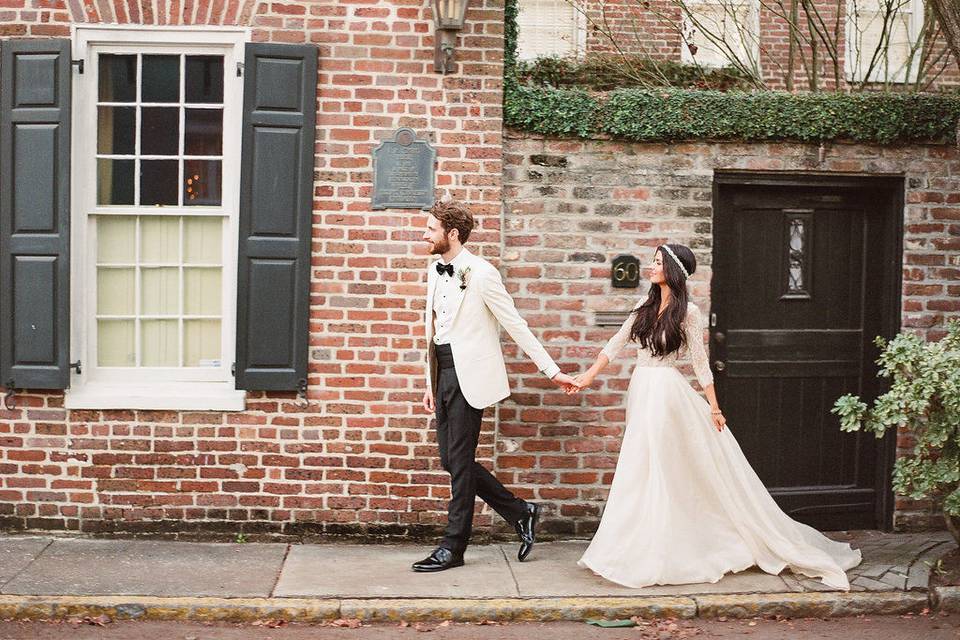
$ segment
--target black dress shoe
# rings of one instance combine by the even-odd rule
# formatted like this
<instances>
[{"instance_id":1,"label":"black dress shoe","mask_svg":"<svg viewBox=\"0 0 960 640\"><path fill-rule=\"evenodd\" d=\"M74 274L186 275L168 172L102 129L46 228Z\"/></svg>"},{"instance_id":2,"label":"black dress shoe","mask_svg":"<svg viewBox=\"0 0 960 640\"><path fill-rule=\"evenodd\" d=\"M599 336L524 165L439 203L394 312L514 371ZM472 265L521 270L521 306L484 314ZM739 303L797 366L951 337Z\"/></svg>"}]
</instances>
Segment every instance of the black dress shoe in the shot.
<instances>
[{"instance_id":1,"label":"black dress shoe","mask_svg":"<svg viewBox=\"0 0 960 640\"><path fill-rule=\"evenodd\" d=\"M519 561L524 561L529 555L536 540L536 528L538 521L540 510L539 505L532 503L526 503L526 510L525 514L515 525L516 530L521 539L521 543L517 556Z\"/></svg>"},{"instance_id":2,"label":"black dress shoe","mask_svg":"<svg viewBox=\"0 0 960 640\"><path fill-rule=\"evenodd\" d=\"M448 549L442 547L438 547L426 558L420 561L413 563L412 568L414 572L436 572L464 565L463 555L455 553Z\"/></svg>"}]
</instances>

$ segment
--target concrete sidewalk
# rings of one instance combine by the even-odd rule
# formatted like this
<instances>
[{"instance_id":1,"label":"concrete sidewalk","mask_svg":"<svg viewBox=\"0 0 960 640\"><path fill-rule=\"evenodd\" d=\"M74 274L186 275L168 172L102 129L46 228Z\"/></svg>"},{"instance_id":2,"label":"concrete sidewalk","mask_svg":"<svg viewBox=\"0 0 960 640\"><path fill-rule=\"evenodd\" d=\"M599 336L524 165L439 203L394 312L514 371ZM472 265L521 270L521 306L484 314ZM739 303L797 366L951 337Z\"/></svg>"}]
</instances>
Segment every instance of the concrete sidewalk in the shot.
<instances>
[{"instance_id":1,"label":"concrete sidewalk","mask_svg":"<svg viewBox=\"0 0 960 640\"><path fill-rule=\"evenodd\" d=\"M818 616L915 612L934 605L953 607L959 596L951 591L928 593L930 570L954 545L947 533L889 534L866 531L841 536L863 550L864 562L849 573L853 589L848 593L831 591L818 582L799 578L788 572L775 577L756 570L728 575L718 583L632 589L620 587L576 566L586 541L539 543L526 563L516 562L516 544L471 546L464 567L435 574L413 574L409 565L429 552L429 545L285 544L234 544L0 535L0 618L57 618L104 614L116 618L251 620L264 617L297 620L356 618L367 620L426 619L478 620L483 619L567 620L591 617L667 616L688 617L775 615Z\"/></svg>"}]
</instances>

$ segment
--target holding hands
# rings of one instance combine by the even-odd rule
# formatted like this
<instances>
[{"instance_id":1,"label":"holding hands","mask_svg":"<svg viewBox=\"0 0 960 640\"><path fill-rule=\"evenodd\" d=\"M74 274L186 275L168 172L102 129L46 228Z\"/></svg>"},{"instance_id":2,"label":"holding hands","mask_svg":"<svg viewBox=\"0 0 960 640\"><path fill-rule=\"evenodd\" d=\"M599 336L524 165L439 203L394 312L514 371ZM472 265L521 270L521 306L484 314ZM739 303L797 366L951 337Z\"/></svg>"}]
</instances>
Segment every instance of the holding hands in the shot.
<instances>
[{"instance_id":1,"label":"holding hands","mask_svg":"<svg viewBox=\"0 0 960 640\"><path fill-rule=\"evenodd\" d=\"M562 373L557 374L552 380L558 387L562 388L567 395L572 395L578 393L592 384L596 374L588 371L572 377L566 374Z\"/></svg>"},{"instance_id":2,"label":"holding hands","mask_svg":"<svg viewBox=\"0 0 960 640\"><path fill-rule=\"evenodd\" d=\"M579 391L580 390L575 381L575 379L568 375L561 372L554 376L551 380L554 384L564 390L568 395Z\"/></svg>"}]
</instances>

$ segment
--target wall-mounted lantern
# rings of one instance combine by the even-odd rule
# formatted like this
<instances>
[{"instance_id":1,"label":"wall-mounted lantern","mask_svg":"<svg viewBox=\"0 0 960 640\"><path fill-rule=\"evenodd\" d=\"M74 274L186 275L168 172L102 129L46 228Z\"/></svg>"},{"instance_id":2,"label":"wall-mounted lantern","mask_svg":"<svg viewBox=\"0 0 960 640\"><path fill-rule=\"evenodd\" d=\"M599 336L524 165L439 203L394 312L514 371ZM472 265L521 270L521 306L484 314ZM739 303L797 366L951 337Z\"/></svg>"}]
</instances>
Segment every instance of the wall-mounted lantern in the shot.
<instances>
[{"instance_id":1,"label":"wall-mounted lantern","mask_svg":"<svg viewBox=\"0 0 960 640\"><path fill-rule=\"evenodd\" d=\"M445 74L453 72L453 58L457 34L464 26L466 13L469 0L432 0L434 13L435 25L435 72Z\"/></svg>"}]
</instances>

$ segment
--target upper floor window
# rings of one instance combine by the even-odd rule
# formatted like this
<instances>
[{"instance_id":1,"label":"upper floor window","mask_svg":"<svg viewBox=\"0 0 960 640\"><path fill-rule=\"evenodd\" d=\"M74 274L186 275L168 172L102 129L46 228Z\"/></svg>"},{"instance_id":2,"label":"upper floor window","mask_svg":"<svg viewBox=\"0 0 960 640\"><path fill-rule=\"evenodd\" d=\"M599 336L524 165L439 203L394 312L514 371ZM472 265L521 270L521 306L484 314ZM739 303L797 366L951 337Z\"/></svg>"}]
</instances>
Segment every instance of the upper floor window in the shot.
<instances>
[{"instance_id":1,"label":"upper floor window","mask_svg":"<svg viewBox=\"0 0 960 640\"><path fill-rule=\"evenodd\" d=\"M539 57L554 56L564 57L578 55L583 52L585 40L585 17L577 9L574 3L567 0L520 0L518 20L518 58L522 60L531 60Z\"/></svg>"},{"instance_id":2,"label":"upper floor window","mask_svg":"<svg viewBox=\"0 0 960 640\"><path fill-rule=\"evenodd\" d=\"M849 79L858 81L903 83L915 81L920 65L920 50L924 19L922 0L849 0L847 8L845 69Z\"/></svg>"},{"instance_id":3,"label":"upper floor window","mask_svg":"<svg viewBox=\"0 0 960 640\"><path fill-rule=\"evenodd\" d=\"M721 67L730 65L734 61L738 61L739 65L747 69L758 69L759 47L759 0L693 0L684 4L683 27L681 58L683 62L694 63L707 67Z\"/></svg>"}]
</instances>

